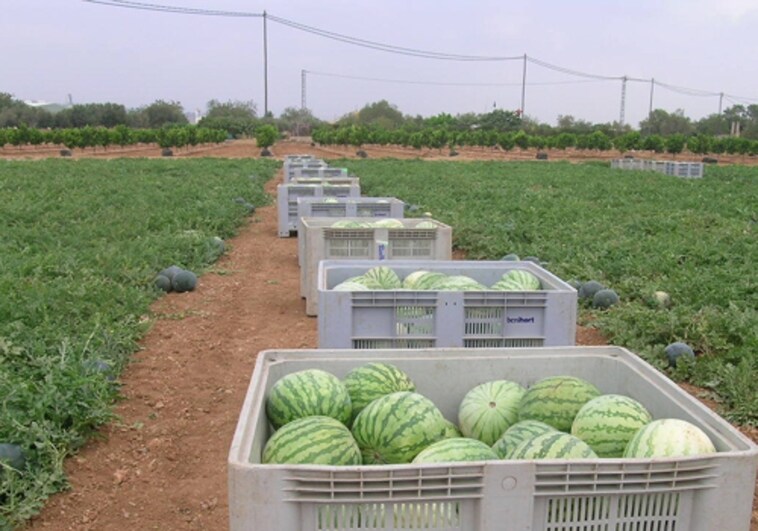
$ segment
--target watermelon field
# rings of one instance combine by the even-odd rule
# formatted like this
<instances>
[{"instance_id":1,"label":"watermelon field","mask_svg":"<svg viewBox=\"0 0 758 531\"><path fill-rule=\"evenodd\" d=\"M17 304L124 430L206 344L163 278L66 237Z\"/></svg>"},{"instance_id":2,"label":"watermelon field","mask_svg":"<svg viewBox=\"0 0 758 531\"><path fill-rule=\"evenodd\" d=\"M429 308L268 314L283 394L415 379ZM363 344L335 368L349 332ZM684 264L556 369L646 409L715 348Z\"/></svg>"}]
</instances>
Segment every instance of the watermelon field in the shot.
<instances>
[{"instance_id":1,"label":"watermelon field","mask_svg":"<svg viewBox=\"0 0 758 531\"><path fill-rule=\"evenodd\" d=\"M112 404L119 391L114 381L150 325L149 306L161 293L151 285L156 272L177 262L201 274L218 258L219 249L211 244L214 236L225 239L234 235L249 211L234 199L241 197L257 206L270 201L262 189L279 164L269 161L202 159L180 161L121 159L107 161L84 160L74 161L49 160L30 162L0 161L0 226L4 227L0 239L0 398L0 443L12 443L24 448L28 474L0 469L0 530L19 523L38 511L43 499L64 486L63 459L83 444L98 426L113 419Z\"/></svg>"},{"instance_id":2,"label":"watermelon field","mask_svg":"<svg viewBox=\"0 0 758 531\"><path fill-rule=\"evenodd\" d=\"M83 445L105 423L118 421L112 406L121 394L119 375L156 319L150 305L163 294L152 286L156 272L176 263L201 274L229 274L213 266L221 251L213 244L215 236L227 240L243 228L251 213L245 202L259 207L270 203L271 179L281 164L275 160L198 158L177 160L151 159L0 161L0 294L0 443L15 443L24 449L27 474L0 468L0 529L20 524L39 511L46 497L67 485L63 461ZM605 312L582 306L580 324L598 329L610 343L626 346L678 381L695 384L700 397L716 402L720 412L733 423L746 426L758 425L758 285L757 278L758 168L736 166L708 167L705 179L687 181L655 173L610 170L607 163L474 162L339 159L329 161L332 166L344 166L360 178L363 196L396 196L411 205L407 216L420 216L425 212L453 227L454 245L470 259L499 259L508 253L538 257L548 270L567 280L596 280L618 292L622 301ZM697 352L696 360L669 369L663 349L674 340L688 342ZM285 313L273 299L258 311L264 317ZM267 289L289 286L285 279L272 276L263 281ZM659 290L670 294L671 306L660 304L653 294ZM231 417L238 415L238 404L220 403ZM201 332L217 343L222 340L211 327ZM176 313L170 319L192 321L190 313ZM275 242L295 246L292 239ZM263 348L280 348L278 341Z\"/></svg>"},{"instance_id":3,"label":"watermelon field","mask_svg":"<svg viewBox=\"0 0 758 531\"><path fill-rule=\"evenodd\" d=\"M619 293L622 302L607 312L583 308L580 322L599 328L611 343L628 347L662 370L670 371L663 349L675 340L690 344L698 355L696 363L680 363L672 376L710 390L710 397L719 402L726 417L736 423L755 424L758 420L758 288L755 266L758 260L758 171L740 166L708 167L706 179L684 180L650 172L611 170L607 163L467 162L388 160L371 161L337 160L330 164L347 167L360 178L364 196L394 196L409 202L417 213L431 212L433 217L453 227L454 244L472 259L496 260L508 254L539 257L549 270L566 280L597 281ZM670 294L671 307L660 305L653 295L658 290Z\"/></svg>"}]
</instances>

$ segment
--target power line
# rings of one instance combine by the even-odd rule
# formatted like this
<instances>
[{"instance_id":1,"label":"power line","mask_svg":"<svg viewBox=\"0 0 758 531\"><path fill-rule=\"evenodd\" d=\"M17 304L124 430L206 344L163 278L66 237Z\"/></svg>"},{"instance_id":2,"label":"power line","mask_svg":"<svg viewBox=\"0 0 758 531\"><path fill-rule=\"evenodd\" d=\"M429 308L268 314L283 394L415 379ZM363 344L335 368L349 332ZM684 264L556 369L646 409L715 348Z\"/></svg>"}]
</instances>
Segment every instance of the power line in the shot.
<instances>
[{"instance_id":1,"label":"power line","mask_svg":"<svg viewBox=\"0 0 758 531\"><path fill-rule=\"evenodd\" d=\"M206 9L171 6L125 0L81 0L85 2L112 7L118 7L138 10L162 12L178 14L243 18L251 18L262 17L263 13L257 13L234 11L212 10Z\"/></svg>"},{"instance_id":2,"label":"power line","mask_svg":"<svg viewBox=\"0 0 758 531\"><path fill-rule=\"evenodd\" d=\"M485 62L495 62L523 60L525 65L527 61L547 69L572 76L601 81L627 81L651 83L651 88L656 85L671 91L685 95L697 97L727 97L748 102L758 102L758 99L732 95L725 93L672 85L652 79L624 76L610 76L591 73L560 66L527 55L513 56L496 56L459 54L425 50L414 48L398 46L346 35L326 30L269 14L241 11L233 11L175 6L130 0L81 0L88 3L112 7L177 14L245 18L265 18L290 28L347 44L389 53L428 59L452 61ZM414 84L438 84L433 82L414 82ZM499 83L492 86L504 86Z\"/></svg>"},{"instance_id":3,"label":"power line","mask_svg":"<svg viewBox=\"0 0 758 531\"><path fill-rule=\"evenodd\" d=\"M367 81L416 85L449 86L490 86L494 87L517 86L522 86L522 82L494 83L453 82L414 80L408 80L384 78L368 77L317 71L305 70L305 73L319 76ZM575 80L571 81L563 81L537 82L527 83L528 86L581 84L602 82L605 80Z\"/></svg>"}]
</instances>

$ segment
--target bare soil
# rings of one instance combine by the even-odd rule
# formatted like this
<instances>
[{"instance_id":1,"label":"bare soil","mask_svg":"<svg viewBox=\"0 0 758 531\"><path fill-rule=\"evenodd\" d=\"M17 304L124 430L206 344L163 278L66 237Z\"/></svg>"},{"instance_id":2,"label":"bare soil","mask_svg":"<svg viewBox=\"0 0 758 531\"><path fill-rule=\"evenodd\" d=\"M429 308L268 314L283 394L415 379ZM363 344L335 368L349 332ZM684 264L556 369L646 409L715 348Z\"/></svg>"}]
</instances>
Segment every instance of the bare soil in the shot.
<instances>
[{"instance_id":1,"label":"bare soil","mask_svg":"<svg viewBox=\"0 0 758 531\"><path fill-rule=\"evenodd\" d=\"M310 348L317 347L317 319L307 317L299 294L296 238L277 238L276 206L262 207L229 243L230 250L211 271L201 277L195 292L165 295L152 306L154 324L120 378L124 397L115 407L121 421L101 428L99 435L65 463L72 489L52 497L40 515L29 522L27 529L66 530L220 530L228 528L227 479L227 454L257 353L265 349ZM204 148L178 151L174 156L256 157L260 153L253 142L240 141ZM354 157L354 150L315 148L308 143L282 142L274 146L275 157L305 152L321 157ZM393 148L367 147L369 157L449 159L446 155ZM74 158L85 156L160 156L160 149L150 146L100 154L74 153ZM577 327L578 345L606 345L606 339L593 328ZM13 152L9 158L35 159L58 155L57 150ZM505 159L504 154L462 150L458 159ZM753 529L758 529L758 500L753 510ZM757 430L745 430L747 435L758 441ZM268 183L268 191L274 194L277 181ZM687 385L686 389L697 397L700 390Z\"/></svg>"}]
</instances>

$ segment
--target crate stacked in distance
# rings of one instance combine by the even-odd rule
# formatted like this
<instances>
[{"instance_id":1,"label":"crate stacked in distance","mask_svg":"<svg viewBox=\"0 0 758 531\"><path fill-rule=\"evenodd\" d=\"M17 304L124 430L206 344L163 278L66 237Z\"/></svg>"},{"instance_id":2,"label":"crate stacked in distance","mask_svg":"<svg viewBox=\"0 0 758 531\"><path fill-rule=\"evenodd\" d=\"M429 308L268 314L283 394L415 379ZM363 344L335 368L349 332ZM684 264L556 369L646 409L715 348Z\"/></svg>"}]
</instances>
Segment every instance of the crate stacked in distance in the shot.
<instances>
[{"instance_id":1,"label":"crate stacked in distance","mask_svg":"<svg viewBox=\"0 0 758 531\"><path fill-rule=\"evenodd\" d=\"M419 260L423 261L438 260L450 260L452 256L452 229L447 225L432 219L406 218L402 219L390 218L373 219L367 218L344 218L336 221L332 218L301 218L298 233L299 255L301 259L301 296L306 297L306 314L318 315L320 297L317 287L318 264L323 260L333 260L346 264L359 260Z\"/></svg>"},{"instance_id":2,"label":"crate stacked in distance","mask_svg":"<svg viewBox=\"0 0 758 531\"><path fill-rule=\"evenodd\" d=\"M704 174L704 164L701 162L667 161L661 161L642 159L624 158L626 159L615 159L611 161L611 168L618 169L644 171L654 171L668 175L684 178L702 178Z\"/></svg>"},{"instance_id":3,"label":"crate stacked in distance","mask_svg":"<svg viewBox=\"0 0 758 531\"><path fill-rule=\"evenodd\" d=\"M650 365L619 346L467 350L457 349L361 351L357 350L268 351L259 354L228 457L230 526L233 531L245 529L439 529L465 531L494 531L502 528L539 531L567 531L579 529L670 529L747 531L750 527L758 448L745 436ZM666 453L655 456L599 458L583 447L580 452L570 450L575 441L567 432L549 431L518 444L517 453L525 459L494 459L485 451L450 448L440 462L409 462L405 455L401 465L336 465L262 464L263 451L273 432L266 415L266 401L278 380L303 370L322 370L342 381L354 370L373 362L392 364L412 379L415 391L388 389L386 403L412 402L431 415L421 435L414 432L422 423L388 423L412 438L397 442L379 435L378 442L404 445L393 450L409 449L426 435L431 446L446 438L435 419L440 413L447 422L458 419L461 403L470 391L485 382L504 378L527 390L549 377L564 376L583 380L603 395L623 395L639 402L657 423L639 431L641 438L664 432L669 419L677 419L703 434L711 446L685 456ZM370 404L357 416L390 413ZM346 431L338 432L339 443L355 452ZM359 429L361 438L372 423L363 422Z\"/></svg>"},{"instance_id":4,"label":"crate stacked in distance","mask_svg":"<svg viewBox=\"0 0 758 531\"><path fill-rule=\"evenodd\" d=\"M319 348L363 348L506 347L574 345L576 332L577 292L570 285L533 262L487 261L347 261L325 260L320 263L317 279L319 307L318 313ZM379 266L386 266L395 272L401 281L411 280L422 271L430 273L415 283L406 281L402 290L369 290L343 291L334 287ZM511 278L525 272L539 280L539 286L521 287ZM433 285L440 278L448 281L440 287Z\"/></svg>"},{"instance_id":5,"label":"crate stacked in distance","mask_svg":"<svg viewBox=\"0 0 758 531\"><path fill-rule=\"evenodd\" d=\"M360 196L360 187L357 177L353 183L348 184L285 183L277 185L278 231L279 237L289 237L292 231L297 231L298 225L297 215L298 211L297 199L301 197L332 198L344 198L351 197L356 198Z\"/></svg>"}]
</instances>

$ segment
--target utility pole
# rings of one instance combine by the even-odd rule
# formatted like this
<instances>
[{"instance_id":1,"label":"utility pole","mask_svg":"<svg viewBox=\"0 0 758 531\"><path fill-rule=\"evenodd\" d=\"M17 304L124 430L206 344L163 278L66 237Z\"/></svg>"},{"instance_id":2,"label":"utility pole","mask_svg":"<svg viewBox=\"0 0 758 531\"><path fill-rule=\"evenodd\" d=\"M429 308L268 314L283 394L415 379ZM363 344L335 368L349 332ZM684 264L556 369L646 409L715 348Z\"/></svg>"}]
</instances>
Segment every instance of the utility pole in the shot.
<instances>
[{"instance_id":1,"label":"utility pole","mask_svg":"<svg viewBox=\"0 0 758 531\"><path fill-rule=\"evenodd\" d=\"M523 59L523 69L522 80L521 103L521 118L523 119L525 115L525 100L526 84L527 62L527 56L528 55L524 54Z\"/></svg>"},{"instance_id":2,"label":"utility pole","mask_svg":"<svg viewBox=\"0 0 758 531\"><path fill-rule=\"evenodd\" d=\"M621 102L620 106L619 125L619 129L623 128L625 120L625 101L626 97L627 75L622 77Z\"/></svg>"},{"instance_id":3,"label":"utility pole","mask_svg":"<svg viewBox=\"0 0 758 531\"><path fill-rule=\"evenodd\" d=\"M719 103L718 114L721 115L722 113L722 106L723 102L724 94L722 91L719 96Z\"/></svg>"},{"instance_id":4,"label":"utility pole","mask_svg":"<svg viewBox=\"0 0 758 531\"><path fill-rule=\"evenodd\" d=\"M302 69L301 72L301 110L305 110L307 108L306 101L306 70Z\"/></svg>"},{"instance_id":5,"label":"utility pole","mask_svg":"<svg viewBox=\"0 0 758 531\"><path fill-rule=\"evenodd\" d=\"M653 102L654 90L655 82L654 78L652 79L651 80L650 94L649 113L649 117L652 113L653 109Z\"/></svg>"},{"instance_id":6,"label":"utility pole","mask_svg":"<svg viewBox=\"0 0 758 531\"><path fill-rule=\"evenodd\" d=\"M264 62L264 117L268 116L268 68L267 45L267 14L265 10L263 12L263 40Z\"/></svg>"}]
</instances>

